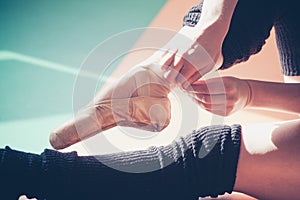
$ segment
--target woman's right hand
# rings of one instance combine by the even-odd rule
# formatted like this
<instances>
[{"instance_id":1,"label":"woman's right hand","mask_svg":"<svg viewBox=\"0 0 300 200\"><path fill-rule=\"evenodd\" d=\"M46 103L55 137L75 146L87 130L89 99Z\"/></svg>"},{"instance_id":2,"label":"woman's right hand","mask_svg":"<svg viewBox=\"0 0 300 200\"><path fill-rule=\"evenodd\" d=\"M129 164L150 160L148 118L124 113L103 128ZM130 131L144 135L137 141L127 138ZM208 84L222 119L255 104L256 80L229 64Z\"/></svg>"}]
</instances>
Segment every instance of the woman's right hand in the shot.
<instances>
[{"instance_id":1,"label":"woman's right hand","mask_svg":"<svg viewBox=\"0 0 300 200\"><path fill-rule=\"evenodd\" d=\"M162 49L163 49L153 55L160 57L160 64L165 72L165 77L171 84L175 84L180 86L185 89L191 84L215 68L221 65L223 59L221 51L223 39L223 36L218 33L218 31L213 31L209 28L202 30L197 27L184 26Z\"/></svg>"},{"instance_id":2,"label":"woman's right hand","mask_svg":"<svg viewBox=\"0 0 300 200\"><path fill-rule=\"evenodd\" d=\"M239 0L203 0L199 6L198 4L199 12L199 19L195 27L185 26L167 43L168 44L164 47L165 51L157 54L162 58L160 64L162 65L162 69L166 71L165 78L171 83L175 83L182 86L185 89L191 84L212 70L220 68L223 62L222 45L230 26L232 16L238 1ZM193 17L189 20L194 20Z\"/></svg>"}]
</instances>

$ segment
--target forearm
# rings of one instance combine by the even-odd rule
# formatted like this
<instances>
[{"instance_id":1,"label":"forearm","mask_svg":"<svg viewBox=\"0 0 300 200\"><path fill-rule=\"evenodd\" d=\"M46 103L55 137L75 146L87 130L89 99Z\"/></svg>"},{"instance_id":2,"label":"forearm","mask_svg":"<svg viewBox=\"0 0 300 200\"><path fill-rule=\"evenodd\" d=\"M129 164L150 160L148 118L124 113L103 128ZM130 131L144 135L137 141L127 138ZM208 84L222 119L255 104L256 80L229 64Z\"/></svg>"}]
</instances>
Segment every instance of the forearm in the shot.
<instances>
[{"instance_id":1,"label":"forearm","mask_svg":"<svg viewBox=\"0 0 300 200\"><path fill-rule=\"evenodd\" d=\"M232 16L238 0L207 0L203 2L203 5L200 19L195 28L199 30L211 30L212 32L217 30L219 35L223 37L223 39L224 39L229 29L230 24Z\"/></svg>"},{"instance_id":2,"label":"forearm","mask_svg":"<svg viewBox=\"0 0 300 200\"><path fill-rule=\"evenodd\" d=\"M264 108L277 110L295 113L300 113L300 84L294 83L280 83L270 82L251 80L246 80L249 84L251 91L251 95L248 107L259 108Z\"/></svg>"},{"instance_id":3,"label":"forearm","mask_svg":"<svg viewBox=\"0 0 300 200\"><path fill-rule=\"evenodd\" d=\"M226 36L229 29L233 13L237 4L238 0L205 0L199 5L198 11L196 7L195 13L188 13L192 15L186 16L185 25L180 32L182 34L188 33L188 37L199 44L194 46L200 46L205 49L206 53L208 53L214 62L215 67L219 68L223 62L222 51L223 42ZM197 21L196 25L193 23L186 23L189 21ZM199 18L199 21L196 19ZM184 29L188 29L187 31Z\"/></svg>"}]
</instances>

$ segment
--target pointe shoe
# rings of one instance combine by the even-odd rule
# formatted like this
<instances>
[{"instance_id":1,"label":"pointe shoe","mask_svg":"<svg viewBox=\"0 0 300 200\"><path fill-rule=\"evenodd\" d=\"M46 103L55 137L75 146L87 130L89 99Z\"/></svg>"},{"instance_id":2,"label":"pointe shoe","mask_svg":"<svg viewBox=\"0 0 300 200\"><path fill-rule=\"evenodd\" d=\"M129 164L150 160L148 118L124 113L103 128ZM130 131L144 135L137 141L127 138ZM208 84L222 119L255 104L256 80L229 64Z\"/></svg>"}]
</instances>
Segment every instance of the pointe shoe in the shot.
<instances>
[{"instance_id":1,"label":"pointe shoe","mask_svg":"<svg viewBox=\"0 0 300 200\"><path fill-rule=\"evenodd\" d=\"M170 111L171 107L168 97L170 90L170 86L163 77L163 73L158 65L153 64L149 65L143 66L138 66L124 75L117 84L109 87L104 91L99 92L91 103L76 114L74 118L67 122L50 134L50 144L56 149L63 149L84 139L91 137L96 134L116 126L124 126L137 128L149 131L157 132L162 130L167 127L170 121L171 115Z\"/></svg>"}]
</instances>

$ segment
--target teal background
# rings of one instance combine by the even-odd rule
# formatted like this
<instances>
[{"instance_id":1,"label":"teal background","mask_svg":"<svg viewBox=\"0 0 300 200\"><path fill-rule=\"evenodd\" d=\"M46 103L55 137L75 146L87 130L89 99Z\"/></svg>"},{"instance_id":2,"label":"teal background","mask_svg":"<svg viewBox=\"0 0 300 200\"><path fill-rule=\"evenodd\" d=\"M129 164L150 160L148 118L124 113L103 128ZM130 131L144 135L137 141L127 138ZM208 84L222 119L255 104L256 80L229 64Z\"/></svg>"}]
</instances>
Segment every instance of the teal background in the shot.
<instances>
[{"instance_id":1,"label":"teal background","mask_svg":"<svg viewBox=\"0 0 300 200\"><path fill-rule=\"evenodd\" d=\"M86 1L76 0L47 0L43 1L33 0L19 1L13 0L0 1L0 149L9 144L11 148L39 153L45 148L51 148L48 139L50 132L73 115L72 106L72 93L77 71L89 52L98 44L113 35L130 29L148 26L151 21L159 11L164 4L166 0L122 0L90 0ZM134 44L127 44L129 49Z\"/></svg>"}]
</instances>

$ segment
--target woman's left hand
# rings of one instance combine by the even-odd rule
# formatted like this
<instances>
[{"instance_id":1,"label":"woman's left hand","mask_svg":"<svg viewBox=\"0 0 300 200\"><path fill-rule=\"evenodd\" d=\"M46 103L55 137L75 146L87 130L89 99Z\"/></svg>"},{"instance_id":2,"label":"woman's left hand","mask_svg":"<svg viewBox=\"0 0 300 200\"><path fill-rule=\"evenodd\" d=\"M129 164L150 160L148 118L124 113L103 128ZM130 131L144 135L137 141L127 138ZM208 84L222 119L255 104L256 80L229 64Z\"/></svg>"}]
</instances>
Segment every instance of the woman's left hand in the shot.
<instances>
[{"instance_id":1,"label":"woman's left hand","mask_svg":"<svg viewBox=\"0 0 300 200\"><path fill-rule=\"evenodd\" d=\"M205 81L201 80L194 82L188 90L190 92L194 94L193 96L196 101L201 107L210 112L219 115L223 116L227 116L235 112L248 106L251 100L251 90L250 86L246 80L239 79L234 77L224 77L220 78L215 78L209 79Z\"/></svg>"}]
</instances>

